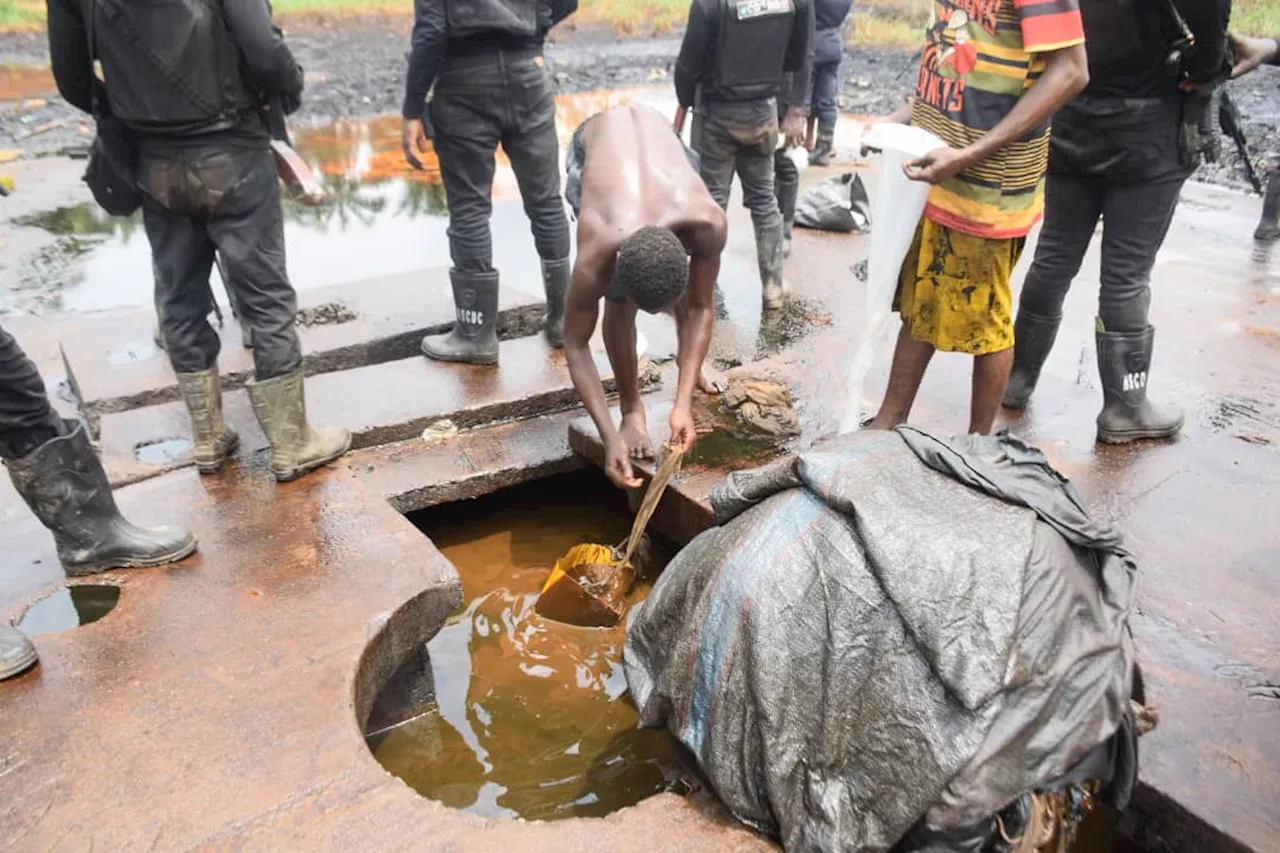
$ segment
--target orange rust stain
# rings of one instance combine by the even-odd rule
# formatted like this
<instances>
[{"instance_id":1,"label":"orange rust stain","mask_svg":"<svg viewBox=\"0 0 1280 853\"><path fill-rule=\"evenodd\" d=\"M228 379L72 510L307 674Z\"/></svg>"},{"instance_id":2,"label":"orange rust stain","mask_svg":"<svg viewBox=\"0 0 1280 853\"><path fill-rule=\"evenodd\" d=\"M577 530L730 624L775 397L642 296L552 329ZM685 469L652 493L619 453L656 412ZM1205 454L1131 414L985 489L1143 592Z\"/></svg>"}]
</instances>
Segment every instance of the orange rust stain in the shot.
<instances>
[{"instance_id":1,"label":"orange rust stain","mask_svg":"<svg viewBox=\"0 0 1280 853\"><path fill-rule=\"evenodd\" d=\"M56 93L56 87L50 69L25 65L0 64L0 101L22 100L36 96Z\"/></svg>"}]
</instances>

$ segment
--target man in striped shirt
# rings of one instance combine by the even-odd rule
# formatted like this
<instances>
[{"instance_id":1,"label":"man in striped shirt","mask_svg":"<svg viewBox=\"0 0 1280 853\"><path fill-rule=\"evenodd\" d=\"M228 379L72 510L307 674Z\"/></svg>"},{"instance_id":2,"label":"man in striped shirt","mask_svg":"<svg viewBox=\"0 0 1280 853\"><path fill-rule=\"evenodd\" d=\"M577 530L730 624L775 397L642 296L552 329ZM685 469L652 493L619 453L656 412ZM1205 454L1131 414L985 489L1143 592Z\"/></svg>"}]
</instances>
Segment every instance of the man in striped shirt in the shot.
<instances>
[{"instance_id":1,"label":"man in striped shirt","mask_svg":"<svg viewBox=\"0 0 1280 853\"><path fill-rule=\"evenodd\" d=\"M907 122L933 132L948 145L904 166L907 176L933 184L922 221L902 269L895 306L903 318L885 397L871 427L890 428L906 421L924 373L935 350L962 352L975 356L969 432L989 434L1010 371L1013 342L1010 278L1028 232L1041 218L1050 115L1087 85L1088 75L1082 23L1076 0L935 0L935 23L929 28L912 103L883 121Z\"/></svg>"}]
</instances>

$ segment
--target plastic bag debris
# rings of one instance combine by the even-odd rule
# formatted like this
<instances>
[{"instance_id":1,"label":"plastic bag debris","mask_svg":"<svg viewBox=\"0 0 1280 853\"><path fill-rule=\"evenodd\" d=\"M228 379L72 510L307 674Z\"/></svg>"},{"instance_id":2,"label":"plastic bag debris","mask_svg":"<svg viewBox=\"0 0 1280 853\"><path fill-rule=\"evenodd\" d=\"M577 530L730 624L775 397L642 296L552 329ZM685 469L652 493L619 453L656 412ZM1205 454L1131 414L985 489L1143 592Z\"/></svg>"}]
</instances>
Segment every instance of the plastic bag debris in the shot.
<instances>
[{"instance_id":1,"label":"plastic bag debris","mask_svg":"<svg viewBox=\"0 0 1280 853\"><path fill-rule=\"evenodd\" d=\"M797 201L794 224L799 227L843 233L864 232L870 228L870 206L867 193L859 176L852 173L846 173L826 179L808 190Z\"/></svg>"}]
</instances>

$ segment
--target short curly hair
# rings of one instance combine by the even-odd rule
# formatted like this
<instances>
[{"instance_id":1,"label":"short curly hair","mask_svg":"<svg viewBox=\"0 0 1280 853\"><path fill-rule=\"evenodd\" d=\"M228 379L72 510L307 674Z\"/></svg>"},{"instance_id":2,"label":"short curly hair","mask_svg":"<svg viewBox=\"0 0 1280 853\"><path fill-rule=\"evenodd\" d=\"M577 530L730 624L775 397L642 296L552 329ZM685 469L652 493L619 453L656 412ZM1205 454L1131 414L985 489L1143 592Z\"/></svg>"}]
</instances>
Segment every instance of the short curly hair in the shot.
<instances>
[{"instance_id":1,"label":"short curly hair","mask_svg":"<svg viewBox=\"0 0 1280 853\"><path fill-rule=\"evenodd\" d=\"M641 309L649 313L657 313L668 307L682 295L687 288L689 261L684 247L679 239L669 228L661 226L646 226L638 230L622 241L617 254L615 277L617 287Z\"/></svg>"}]
</instances>

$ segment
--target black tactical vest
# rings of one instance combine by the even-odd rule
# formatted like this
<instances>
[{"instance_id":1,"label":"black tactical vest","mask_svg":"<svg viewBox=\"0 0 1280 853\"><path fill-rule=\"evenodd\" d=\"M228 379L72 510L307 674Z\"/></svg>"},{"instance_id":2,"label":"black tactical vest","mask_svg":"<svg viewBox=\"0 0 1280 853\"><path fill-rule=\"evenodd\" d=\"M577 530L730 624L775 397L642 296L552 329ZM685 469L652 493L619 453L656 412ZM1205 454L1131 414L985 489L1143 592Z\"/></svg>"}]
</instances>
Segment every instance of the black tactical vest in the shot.
<instances>
[{"instance_id":1,"label":"black tactical vest","mask_svg":"<svg viewBox=\"0 0 1280 853\"><path fill-rule=\"evenodd\" d=\"M782 74L796 13L793 0L722 0L716 55L712 72L712 90L707 93L711 98L736 101L776 96Z\"/></svg>"},{"instance_id":2,"label":"black tactical vest","mask_svg":"<svg viewBox=\"0 0 1280 853\"><path fill-rule=\"evenodd\" d=\"M238 60L240 55L228 32L218 0L94 0L81 8L94 11L94 38L111 112L134 130L171 135L197 135L235 127L242 112L256 108L256 101L242 81Z\"/></svg>"},{"instance_id":3,"label":"black tactical vest","mask_svg":"<svg viewBox=\"0 0 1280 853\"><path fill-rule=\"evenodd\" d=\"M538 4L535 0L447 0L448 38L464 38L477 34L502 34L513 37L531 37L539 35Z\"/></svg>"}]
</instances>

